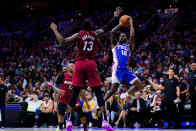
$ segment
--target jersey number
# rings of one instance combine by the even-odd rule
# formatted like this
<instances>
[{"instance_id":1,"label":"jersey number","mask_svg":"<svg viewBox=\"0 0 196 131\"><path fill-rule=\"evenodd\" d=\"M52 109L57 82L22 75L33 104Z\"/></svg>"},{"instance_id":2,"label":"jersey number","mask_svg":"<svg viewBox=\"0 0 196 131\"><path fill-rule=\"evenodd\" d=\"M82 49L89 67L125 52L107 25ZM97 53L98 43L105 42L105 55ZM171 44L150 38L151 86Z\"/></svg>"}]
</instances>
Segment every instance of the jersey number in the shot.
<instances>
[{"instance_id":1,"label":"jersey number","mask_svg":"<svg viewBox=\"0 0 196 131\"><path fill-rule=\"evenodd\" d=\"M122 55L127 56L127 51L122 50Z\"/></svg>"},{"instance_id":2,"label":"jersey number","mask_svg":"<svg viewBox=\"0 0 196 131\"><path fill-rule=\"evenodd\" d=\"M87 51L91 51L93 49L93 41L91 41L89 42L89 41L86 41L84 42L84 47L83 47L83 50L85 51L86 49ZM88 45L89 45L89 46ZM88 46L88 47L87 47Z\"/></svg>"},{"instance_id":3,"label":"jersey number","mask_svg":"<svg viewBox=\"0 0 196 131\"><path fill-rule=\"evenodd\" d=\"M69 90L72 90L72 85L69 85Z\"/></svg>"}]
</instances>

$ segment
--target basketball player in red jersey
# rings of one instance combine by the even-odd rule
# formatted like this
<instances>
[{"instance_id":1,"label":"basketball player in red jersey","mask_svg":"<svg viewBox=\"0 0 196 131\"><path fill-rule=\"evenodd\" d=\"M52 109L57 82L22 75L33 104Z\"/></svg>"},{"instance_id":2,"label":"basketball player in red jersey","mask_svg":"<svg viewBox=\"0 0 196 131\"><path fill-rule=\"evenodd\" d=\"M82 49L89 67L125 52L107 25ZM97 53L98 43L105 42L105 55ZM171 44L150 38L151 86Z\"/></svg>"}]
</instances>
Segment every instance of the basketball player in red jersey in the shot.
<instances>
[{"instance_id":1,"label":"basketball player in red jersey","mask_svg":"<svg viewBox=\"0 0 196 131\"><path fill-rule=\"evenodd\" d=\"M74 64L72 63L70 63L67 68L67 72L62 74L59 76L58 77L56 82L56 86L60 85L60 89L56 87L53 87L53 89L57 91L59 94L60 95L58 101L58 108L57 112L58 118L59 127L59 131L62 131L63 126L64 122L64 118L65 112L68 107L70 98L72 93L72 77L74 68ZM87 131L87 118L82 109L82 108L78 102L77 101L76 107L75 105L74 111L78 112L80 119L84 127L84 131ZM66 92L67 93L62 93L62 91Z\"/></svg>"},{"instance_id":2,"label":"basketball player in red jersey","mask_svg":"<svg viewBox=\"0 0 196 131\"><path fill-rule=\"evenodd\" d=\"M69 112L72 112L75 105L81 89L85 86L85 83L87 79L88 81L90 86L94 92L97 99L98 104L102 113L103 117L102 127L108 131L109 131L113 130L107 121L107 119L105 111L105 103L103 98L101 94L101 83L100 79L98 75L97 66L95 61L98 48L98 41L97 39L99 38L110 28L114 21L118 19L117 17L119 16L122 10L120 7L117 7L115 13L114 11L114 16L103 29L99 29L95 31L91 31L93 30L92 23L90 20L85 20L83 24L83 30L67 38L63 38L61 34L58 32L57 27L54 23L51 24L51 28L54 32L55 35L60 43L70 43L77 42L77 46L78 50L77 51L77 55L75 59L75 64L72 83L73 87L73 90L71 98L69 103L70 109L69 107ZM71 125L72 124L68 121L67 126Z\"/></svg>"}]
</instances>

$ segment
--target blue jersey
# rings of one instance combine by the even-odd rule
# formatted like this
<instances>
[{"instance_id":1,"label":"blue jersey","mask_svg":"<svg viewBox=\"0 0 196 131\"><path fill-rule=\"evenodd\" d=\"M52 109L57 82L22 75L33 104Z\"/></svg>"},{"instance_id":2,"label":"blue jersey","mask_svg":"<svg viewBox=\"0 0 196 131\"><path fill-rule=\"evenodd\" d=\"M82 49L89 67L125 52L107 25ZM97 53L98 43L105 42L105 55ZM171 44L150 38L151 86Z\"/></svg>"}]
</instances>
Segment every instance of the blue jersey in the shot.
<instances>
[{"instance_id":1,"label":"blue jersey","mask_svg":"<svg viewBox=\"0 0 196 131\"><path fill-rule=\"evenodd\" d=\"M130 83L132 84L138 79L135 75L130 72L127 66L129 61L129 57L131 53L130 51L129 44L124 44L118 43L115 48L112 49L113 54L113 58L112 75L112 83L120 83L124 80L126 83Z\"/></svg>"},{"instance_id":2,"label":"blue jersey","mask_svg":"<svg viewBox=\"0 0 196 131\"><path fill-rule=\"evenodd\" d=\"M113 63L118 65L118 67L123 67L121 68L126 67L127 67L129 59L130 53L131 55L129 44L124 44L118 43L115 48L112 49L113 55Z\"/></svg>"}]
</instances>

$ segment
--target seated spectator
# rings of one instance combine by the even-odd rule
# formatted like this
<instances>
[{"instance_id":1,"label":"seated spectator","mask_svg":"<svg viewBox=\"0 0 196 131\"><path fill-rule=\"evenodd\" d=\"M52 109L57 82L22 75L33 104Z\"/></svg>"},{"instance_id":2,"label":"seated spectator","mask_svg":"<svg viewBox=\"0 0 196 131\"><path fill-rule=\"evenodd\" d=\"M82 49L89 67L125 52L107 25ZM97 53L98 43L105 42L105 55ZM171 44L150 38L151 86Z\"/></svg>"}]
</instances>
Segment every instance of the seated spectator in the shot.
<instances>
[{"instance_id":1,"label":"seated spectator","mask_svg":"<svg viewBox=\"0 0 196 131\"><path fill-rule=\"evenodd\" d=\"M150 88L150 92L147 96L147 102L149 106L150 109L152 109L154 105L154 103L153 102L156 96L156 94L154 94L154 91L156 91L152 88Z\"/></svg>"},{"instance_id":2,"label":"seated spectator","mask_svg":"<svg viewBox=\"0 0 196 131\"><path fill-rule=\"evenodd\" d=\"M45 95L42 101L42 102L39 114L39 118L36 120L36 124L37 124L35 127L42 125L43 122L45 127L46 126L50 128L54 127L52 126L53 122L52 124L53 118L53 113L54 105L52 101L49 97L48 95Z\"/></svg>"},{"instance_id":3,"label":"seated spectator","mask_svg":"<svg viewBox=\"0 0 196 131\"><path fill-rule=\"evenodd\" d=\"M163 98L160 90L156 91L157 96L156 94L154 101L153 102L153 110L151 111L152 113L153 122L152 122L155 127L162 127L163 113L161 109L162 99Z\"/></svg>"},{"instance_id":4,"label":"seated spectator","mask_svg":"<svg viewBox=\"0 0 196 131\"><path fill-rule=\"evenodd\" d=\"M152 107L153 105L153 111L157 111L160 110L160 106L162 101L161 96L161 92L159 89L157 92L156 90L156 95L154 99L152 105L153 103Z\"/></svg>"},{"instance_id":5,"label":"seated spectator","mask_svg":"<svg viewBox=\"0 0 196 131\"><path fill-rule=\"evenodd\" d=\"M110 121L113 123L118 111L119 111L118 106L117 100L113 97L115 96L111 96L106 103L106 110L107 108L106 113L108 121L112 120Z\"/></svg>"},{"instance_id":6,"label":"seated spectator","mask_svg":"<svg viewBox=\"0 0 196 131\"><path fill-rule=\"evenodd\" d=\"M127 116L127 112L128 110L131 106L130 100L131 96L129 96L125 99L124 99L123 103L124 101L123 109L120 114L118 119L115 124L116 125L118 126L119 123L122 118L123 118L123 127L126 128L127 126L126 118Z\"/></svg>"},{"instance_id":7,"label":"seated spectator","mask_svg":"<svg viewBox=\"0 0 196 131\"><path fill-rule=\"evenodd\" d=\"M146 104L145 99L144 101L141 97L140 99L141 95L140 92L136 92L135 95L135 99L134 99L131 107L129 111L128 112L128 117L131 121L131 122L135 123L136 122L140 123L143 127L145 123L145 117L146 119L145 115L146 109ZM144 119L141 119L142 118Z\"/></svg>"},{"instance_id":8,"label":"seated spectator","mask_svg":"<svg viewBox=\"0 0 196 131\"><path fill-rule=\"evenodd\" d=\"M84 101L83 106L83 112L85 112L86 113L90 128L91 126L95 126L96 125L96 121L95 117L96 119L96 114L94 113L96 109L97 105L96 101L93 99L93 94L90 92L86 91L85 93L85 97L87 101Z\"/></svg>"},{"instance_id":9,"label":"seated spectator","mask_svg":"<svg viewBox=\"0 0 196 131\"><path fill-rule=\"evenodd\" d=\"M22 126L32 126L32 122L34 124L33 120L34 121L35 114L37 109L39 109L42 103L42 101L40 100L38 100L38 95L35 91L33 94L29 94L27 99L24 101L27 102L28 106L27 107L27 111L21 111L20 114L20 119L19 124Z\"/></svg>"}]
</instances>

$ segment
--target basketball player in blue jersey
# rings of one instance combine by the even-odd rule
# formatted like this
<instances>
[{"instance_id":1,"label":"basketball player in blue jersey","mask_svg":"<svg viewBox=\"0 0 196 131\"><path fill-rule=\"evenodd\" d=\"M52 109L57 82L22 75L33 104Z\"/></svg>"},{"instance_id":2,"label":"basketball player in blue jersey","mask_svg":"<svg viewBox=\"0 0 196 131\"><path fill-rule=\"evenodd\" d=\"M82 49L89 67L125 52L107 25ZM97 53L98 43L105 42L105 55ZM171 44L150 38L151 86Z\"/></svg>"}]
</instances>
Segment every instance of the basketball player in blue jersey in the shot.
<instances>
[{"instance_id":1,"label":"basketball player in blue jersey","mask_svg":"<svg viewBox=\"0 0 196 131\"><path fill-rule=\"evenodd\" d=\"M130 24L130 37L129 41L128 38L125 33L120 33L119 40L119 42L118 42L114 39L116 38L115 35L118 30L124 25L120 24L113 28L111 32L111 42L113 57L112 76L112 87L110 91L104 96L104 99L105 101L111 97L118 89L120 84L123 80L128 84L132 84L134 87L127 92L127 96L130 95L134 94L134 93L143 89L144 87L140 80L135 75L130 72L128 68L129 56L131 55L131 51L133 51L135 46L134 40L135 38L135 34L133 26L133 21L131 17L130 18L129 20ZM113 45L117 44L116 45L116 46Z\"/></svg>"}]
</instances>

